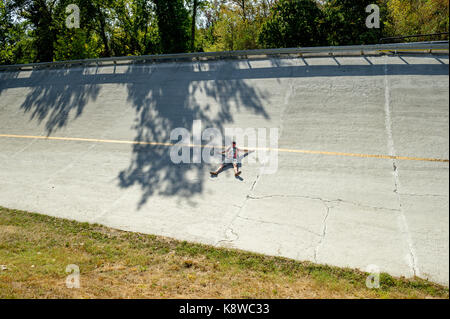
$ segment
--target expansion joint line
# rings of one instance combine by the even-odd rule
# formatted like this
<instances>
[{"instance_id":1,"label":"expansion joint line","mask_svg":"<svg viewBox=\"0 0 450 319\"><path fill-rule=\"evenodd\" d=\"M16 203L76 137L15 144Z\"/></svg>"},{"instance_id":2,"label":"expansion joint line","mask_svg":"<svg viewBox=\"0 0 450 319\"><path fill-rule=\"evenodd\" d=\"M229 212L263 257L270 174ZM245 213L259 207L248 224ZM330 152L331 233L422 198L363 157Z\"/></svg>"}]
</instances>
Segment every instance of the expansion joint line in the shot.
<instances>
[{"instance_id":1,"label":"expansion joint line","mask_svg":"<svg viewBox=\"0 0 450 319\"><path fill-rule=\"evenodd\" d=\"M392 159L394 183L394 192L396 195L399 207L399 224L400 230L404 237L407 243L409 251L410 263L410 267L414 275L415 276L419 276L419 270L417 264L417 257L415 252L414 245L409 229L402 205L400 193L400 184L397 161L395 157L396 155L392 130L391 106L390 103L391 100L388 73L388 66L387 62L388 56L385 56L384 76L385 96L385 123L389 155L393 157Z\"/></svg>"},{"instance_id":2,"label":"expansion joint line","mask_svg":"<svg viewBox=\"0 0 450 319\"><path fill-rule=\"evenodd\" d=\"M279 138L281 138L283 132L285 115L289 106L289 101L294 93L294 87L293 78L294 80L293 74L293 70L291 70L289 84L284 97L283 106L281 109L280 114L280 127Z\"/></svg>"}]
</instances>

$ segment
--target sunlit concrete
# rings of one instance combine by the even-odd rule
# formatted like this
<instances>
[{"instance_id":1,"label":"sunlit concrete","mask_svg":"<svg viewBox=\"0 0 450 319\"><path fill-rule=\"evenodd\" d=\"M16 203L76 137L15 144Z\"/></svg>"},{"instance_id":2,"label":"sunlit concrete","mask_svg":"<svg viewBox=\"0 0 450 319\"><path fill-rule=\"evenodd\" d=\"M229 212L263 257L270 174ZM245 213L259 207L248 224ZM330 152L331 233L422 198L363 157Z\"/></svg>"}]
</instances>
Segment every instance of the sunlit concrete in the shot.
<instances>
[{"instance_id":1,"label":"sunlit concrete","mask_svg":"<svg viewBox=\"0 0 450 319\"><path fill-rule=\"evenodd\" d=\"M244 161L242 179L236 179L230 168L214 179L208 174L215 164L172 164L167 146L60 140L35 139L31 136L74 137L104 140L170 142L170 131L178 126L191 130L193 120L201 120L203 128L214 127L222 131L227 127L279 128L279 147L284 149L449 159L449 95L448 56L378 56L359 57L235 60L109 66L0 73L0 134L19 135L24 137L0 137L0 205L76 220L102 224L121 229L167 236L179 239L334 265L366 269L370 265L397 276L419 276L448 286L449 276L449 220L448 216L449 180L448 162L418 161L279 152L277 173L269 175L260 173L261 164Z\"/></svg>"}]
</instances>

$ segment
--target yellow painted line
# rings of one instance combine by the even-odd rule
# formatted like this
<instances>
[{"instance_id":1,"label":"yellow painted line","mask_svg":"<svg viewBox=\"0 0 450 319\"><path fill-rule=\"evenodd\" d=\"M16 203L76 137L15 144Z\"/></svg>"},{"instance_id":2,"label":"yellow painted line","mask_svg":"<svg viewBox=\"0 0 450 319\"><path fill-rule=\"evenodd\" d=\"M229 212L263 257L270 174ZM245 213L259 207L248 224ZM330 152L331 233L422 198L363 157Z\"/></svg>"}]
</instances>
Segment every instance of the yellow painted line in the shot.
<instances>
[{"instance_id":1,"label":"yellow painted line","mask_svg":"<svg viewBox=\"0 0 450 319\"><path fill-rule=\"evenodd\" d=\"M281 152L297 153L314 154L330 155L339 156L357 157L366 158L392 159L402 160L417 161L441 162L447 163L450 161L447 159L425 158L417 157L398 156L382 155L367 154L349 153L338 152L316 151L300 150L284 149L277 149Z\"/></svg>"},{"instance_id":2,"label":"yellow painted line","mask_svg":"<svg viewBox=\"0 0 450 319\"><path fill-rule=\"evenodd\" d=\"M26 135L0 134L0 138L36 139L48 140L71 141L75 141L99 143L127 144L140 145L163 146L186 146L191 147L212 148L218 146L206 145L186 144L182 144L158 142L129 141L123 140L98 139L90 138L62 137L33 136ZM449 163L448 159L414 157L398 156L382 155L366 154L352 153L336 152L322 151L306 150L279 148L247 148L250 150L262 150L275 151L289 153L298 153L307 154L324 155L339 156L354 157L367 158L390 159L414 161L440 162ZM224 148L223 146L218 148Z\"/></svg>"}]
</instances>

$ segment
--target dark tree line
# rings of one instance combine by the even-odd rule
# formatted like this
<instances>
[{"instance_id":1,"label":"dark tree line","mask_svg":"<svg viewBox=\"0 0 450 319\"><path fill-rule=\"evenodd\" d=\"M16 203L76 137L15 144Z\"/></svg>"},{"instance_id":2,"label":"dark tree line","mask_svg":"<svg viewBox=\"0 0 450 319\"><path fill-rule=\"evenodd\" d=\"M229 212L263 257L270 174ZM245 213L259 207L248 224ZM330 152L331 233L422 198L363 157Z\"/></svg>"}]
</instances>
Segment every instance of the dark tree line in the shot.
<instances>
[{"instance_id":1,"label":"dark tree line","mask_svg":"<svg viewBox=\"0 0 450 319\"><path fill-rule=\"evenodd\" d=\"M325 1L307 0L0 0L0 64L38 62L99 57L203 51L237 50L263 48L329 45L343 45L376 43L384 36L439 32L448 32L448 0L329 0ZM381 28L366 28L366 6L375 2L380 8ZM77 5L80 10L80 28L66 28L67 15L66 8L71 4Z\"/></svg>"}]
</instances>

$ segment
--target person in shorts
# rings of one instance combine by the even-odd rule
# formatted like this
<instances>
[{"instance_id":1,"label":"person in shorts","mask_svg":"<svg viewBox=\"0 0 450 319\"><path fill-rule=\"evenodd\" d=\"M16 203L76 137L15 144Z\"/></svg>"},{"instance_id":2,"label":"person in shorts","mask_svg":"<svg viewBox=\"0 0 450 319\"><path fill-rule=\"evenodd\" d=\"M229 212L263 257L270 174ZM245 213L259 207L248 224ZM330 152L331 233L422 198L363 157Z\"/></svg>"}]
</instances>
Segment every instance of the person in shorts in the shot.
<instances>
[{"instance_id":1,"label":"person in shorts","mask_svg":"<svg viewBox=\"0 0 450 319\"><path fill-rule=\"evenodd\" d=\"M243 152L247 153L249 151L245 149L241 149L237 148L236 143L237 142L233 141L231 146L228 147L225 151L221 152L221 154L225 154L225 158L223 163L219 166L219 168L215 171L210 172L212 176L217 176L223 169L228 164L232 163L234 170L235 174L235 178L241 174L241 171L239 171L238 164L239 152Z\"/></svg>"}]
</instances>

